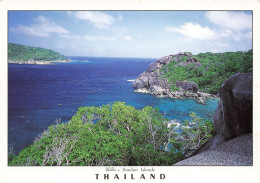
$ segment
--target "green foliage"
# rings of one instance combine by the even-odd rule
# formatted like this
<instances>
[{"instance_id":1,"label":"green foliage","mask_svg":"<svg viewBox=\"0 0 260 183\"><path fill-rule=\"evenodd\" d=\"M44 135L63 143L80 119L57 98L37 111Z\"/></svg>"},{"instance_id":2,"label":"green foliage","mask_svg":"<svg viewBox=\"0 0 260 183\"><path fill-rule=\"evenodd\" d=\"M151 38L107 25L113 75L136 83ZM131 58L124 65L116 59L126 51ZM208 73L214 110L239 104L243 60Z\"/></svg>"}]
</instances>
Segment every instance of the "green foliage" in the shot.
<instances>
[{"instance_id":1,"label":"green foliage","mask_svg":"<svg viewBox=\"0 0 260 183\"><path fill-rule=\"evenodd\" d=\"M148 107L141 110L137 110L131 106L127 106L121 102L116 102L112 105L105 105L101 107L80 107L76 114L68 123L64 124L53 125L49 127L47 132L30 146L21 151L19 155L13 158L9 165L101 165L158 165L156 164L168 165L174 163L174 157L172 158L172 153L167 151L161 151L159 148L168 142L167 136L170 132L158 110ZM95 120L99 120L94 124Z\"/></svg>"},{"instance_id":2,"label":"green foliage","mask_svg":"<svg viewBox=\"0 0 260 183\"><path fill-rule=\"evenodd\" d=\"M201 124L208 125L197 118L195 114L192 114L196 123L190 132L184 129L182 133L176 133L176 124L170 124L168 120L162 117L158 110L148 106L139 111L131 106L126 105L122 102L116 102L111 105L104 105L101 107L80 107L75 115L68 123L59 123L59 120L56 125L52 125L37 138L35 139L34 143L21 151L17 156L13 155L9 159L9 165L19 165L23 166L28 165L42 165L52 166L56 165L93 166L106 166L115 165L119 166L158 165L171 165L185 158L184 149L186 143L189 143L189 138L186 138L188 132L195 135L199 132L203 143L209 136L208 128L204 128Z\"/></svg>"},{"instance_id":3,"label":"green foliage","mask_svg":"<svg viewBox=\"0 0 260 183\"><path fill-rule=\"evenodd\" d=\"M209 52L205 53L201 53L192 57L196 58L201 63L201 67L196 67L192 64L186 67L184 66L178 65L174 61L163 67L160 72L164 74L163 77L167 78L170 83L172 83L172 90L176 91L177 89L175 85L176 81L182 81L186 80L188 81L195 82L203 92L211 93L216 94L222 83L232 75L238 72L243 73L252 72L252 63L253 61L252 50L245 52L237 52L215 53L211 53Z\"/></svg>"},{"instance_id":4,"label":"green foliage","mask_svg":"<svg viewBox=\"0 0 260 183\"><path fill-rule=\"evenodd\" d=\"M193 77L198 75L198 72L197 74L194 68L193 70L194 64L190 64L190 65L186 67L181 65L177 66L175 62L172 62L162 68L162 70L167 70L166 72L164 71L164 75L163 77L167 78L169 82L173 83L175 83L171 85L171 89L174 91L176 91L181 90L175 86L176 81L182 81L187 80L191 81L196 82L196 77Z\"/></svg>"},{"instance_id":5,"label":"green foliage","mask_svg":"<svg viewBox=\"0 0 260 183\"><path fill-rule=\"evenodd\" d=\"M192 52L185 52L185 54L193 55L192 54Z\"/></svg>"},{"instance_id":6,"label":"green foliage","mask_svg":"<svg viewBox=\"0 0 260 183\"><path fill-rule=\"evenodd\" d=\"M27 46L11 43L9 43L8 46L8 59L14 61L27 61L32 59L38 61L47 61L66 60L67 58L67 57L51 50L46 49L42 48L33 47Z\"/></svg>"},{"instance_id":7,"label":"green foliage","mask_svg":"<svg viewBox=\"0 0 260 183\"><path fill-rule=\"evenodd\" d=\"M179 58L183 61L186 61L188 58L189 57L184 55Z\"/></svg>"},{"instance_id":8,"label":"green foliage","mask_svg":"<svg viewBox=\"0 0 260 183\"><path fill-rule=\"evenodd\" d=\"M181 128L182 130L181 137L180 141L182 142L182 146L181 148L185 155L188 156L190 155L203 144L209 139L215 135L214 127L212 122L207 120L204 120L196 115L196 114L192 112L190 115L191 119L191 121L186 121L184 122L182 127Z\"/></svg>"}]
</instances>

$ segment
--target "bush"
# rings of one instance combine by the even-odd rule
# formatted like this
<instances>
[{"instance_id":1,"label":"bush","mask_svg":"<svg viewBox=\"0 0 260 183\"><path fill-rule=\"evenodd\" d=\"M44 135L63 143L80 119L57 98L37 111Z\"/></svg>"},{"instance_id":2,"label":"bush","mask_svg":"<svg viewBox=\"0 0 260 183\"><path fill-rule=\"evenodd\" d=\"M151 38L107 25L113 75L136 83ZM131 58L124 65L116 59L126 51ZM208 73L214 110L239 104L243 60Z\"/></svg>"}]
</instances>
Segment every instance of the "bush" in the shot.
<instances>
[{"instance_id":1,"label":"bush","mask_svg":"<svg viewBox=\"0 0 260 183\"><path fill-rule=\"evenodd\" d=\"M16 156L9 159L9 165L45 165L49 166L60 165L72 165L77 166L81 165L88 166L90 165L95 166L121 166L136 166L141 165L145 166L160 165L171 165L185 158L186 149L192 147L184 144L193 144L199 140L200 144L209 138L211 131L206 131L209 129L201 126L205 122L192 113L193 121L197 124L193 126L191 131L184 130L180 133L176 133L176 124L170 124L168 120L162 117L158 110L148 106L139 111L131 106L126 105L122 102L116 102L111 105L104 105L101 107L80 107L75 115L68 123L59 123L52 125L37 138L32 145L24 149ZM189 143L188 133L194 134L194 138ZM201 136L198 138L198 132Z\"/></svg>"}]
</instances>

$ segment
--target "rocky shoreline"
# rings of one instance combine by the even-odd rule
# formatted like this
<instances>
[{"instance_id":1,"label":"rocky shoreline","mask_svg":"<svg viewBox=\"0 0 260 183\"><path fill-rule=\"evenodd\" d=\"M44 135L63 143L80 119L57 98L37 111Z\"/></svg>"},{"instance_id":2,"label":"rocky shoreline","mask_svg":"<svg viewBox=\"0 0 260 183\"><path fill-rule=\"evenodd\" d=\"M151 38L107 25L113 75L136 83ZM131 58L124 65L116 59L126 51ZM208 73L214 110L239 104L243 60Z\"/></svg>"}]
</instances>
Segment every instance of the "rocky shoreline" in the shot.
<instances>
[{"instance_id":1,"label":"rocky shoreline","mask_svg":"<svg viewBox=\"0 0 260 183\"><path fill-rule=\"evenodd\" d=\"M24 61L18 61L8 60L8 63L19 64L29 64L44 65L49 65L53 63L67 63L71 61L70 59L64 60L48 61L38 61L31 59L32 60Z\"/></svg>"},{"instance_id":2,"label":"rocky shoreline","mask_svg":"<svg viewBox=\"0 0 260 183\"><path fill-rule=\"evenodd\" d=\"M211 99L218 99L218 96L213 94L205 93L200 90L199 89L197 84L192 82L184 81L178 81L175 83L171 83L166 79L161 71L163 67L171 62L175 62L179 65L187 67L189 64L193 64L196 67L200 67L201 65L197 59L192 57L192 54L187 52L183 52L176 54L163 57L156 61L150 64L147 70L139 75L139 76L132 84L135 89L135 92L144 93L148 93L159 97L180 98L191 98L195 99L199 103L204 104L206 100ZM179 90L175 91L171 91L171 87L173 84Z\"/></svg>"},{"instance_id":3,"label":"rocky shoreline","mask_svg":"<svg viewBox=\"0 0 260 183\"><path fill-rule=\"evenodd\" d=\"M195 99L198 103L205 104L206 100L213 99L217 99L218 101L219 97L216 95L211 94L207 93L201 92L192 93L194 92L177 91L171 91L165 95L160 93L152 93L146 89L144 88L142 89L136 89L135 92L140 93L145 93L155 95L155 96L163 98L164 97L174 98L178 99L187 98Z\"/></svg>"}]
</instances>

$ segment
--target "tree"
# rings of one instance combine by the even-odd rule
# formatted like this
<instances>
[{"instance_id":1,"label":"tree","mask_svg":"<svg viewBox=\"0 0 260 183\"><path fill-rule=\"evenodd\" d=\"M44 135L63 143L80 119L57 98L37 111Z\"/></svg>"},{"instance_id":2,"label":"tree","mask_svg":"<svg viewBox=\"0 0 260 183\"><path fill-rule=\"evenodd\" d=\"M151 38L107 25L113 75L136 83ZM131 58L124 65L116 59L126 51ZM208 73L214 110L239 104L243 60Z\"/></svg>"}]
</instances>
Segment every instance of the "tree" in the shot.
<instances>
[{"instance_id":1,"label":"tree","mask_svg":"<svg viewBox=\"0 0 260 183\"><path fill-rule=\"evenodd\" d=\"M100 107L80 107L77 112L68 123L62 123L58 120L55 125L52 125L37 138L32 145L22 150L17 156L10 154L9 165L32 165L53 166L57 165L92 166L138 166L167 165L171 165L184 158L187 153L197 148L209 138L212 136L212 124L199 118L193 113L191 114L192 122L183 125L189 125L189 128L181 128L181 132L177 132L176 125L172 123L161 115L158 110L149 106L139 110L122 102L114 102L113 104Z\"/></svg>"}]
</instances>

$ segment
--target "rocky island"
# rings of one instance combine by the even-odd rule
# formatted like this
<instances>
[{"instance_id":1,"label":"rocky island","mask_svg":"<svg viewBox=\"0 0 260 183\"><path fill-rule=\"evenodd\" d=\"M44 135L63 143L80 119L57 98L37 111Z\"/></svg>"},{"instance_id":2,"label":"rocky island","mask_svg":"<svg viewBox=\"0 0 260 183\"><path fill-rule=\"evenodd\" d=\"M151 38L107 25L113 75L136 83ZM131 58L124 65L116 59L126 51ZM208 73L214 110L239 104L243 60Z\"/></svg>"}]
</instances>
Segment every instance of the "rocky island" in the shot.
<instances>
[{"instance_id":1,"label":"rocky island","mask_svg":"<svg viewBox=\"0 0 260 183\"><path fill-rule=\"evenodd\" d=\"M205 99L216 98L216 95L202 92L198 87L198 84L186 80L182 81L176 81L175 83L171 83L168 79L164 77L164 73L162 71L167 65L173 62L176 62L176 67L180 66L185 67L191 66L196 67L201 67L200 62L196 58L192 57L192 54L188 52L180 52L180 53L163 57L155 62L151 63L147 70L141 74L139 76L133 83L133 88L134 86L136 92L149 93L160 97L181 98L185 97L189 97L197 99L200 103L204 103ZM171 90L173 84L178 89L175 91Z\"/></svg>"},{"instance_id":2,"label":"rocky island","mask_svg":"<svg viewBox=\"0 0 260 183\"><path fill-rule=\"evenodd\" d=\"M8 45L8 63L24 64L28 64L47 65L53 63L58 63L63 62L61 63L68 62L72 61L65 56L52 50L42 48L34 47L27 46L18 44L10 43Z\"/></svg>"},{"instance_id":3,"label":"rocky island","mask_svg":"<svg viewBox=\"0 0 260 183\"><path fill-rule=\"evenodd\" d=\"M159 97L182 98L186 97L195 99L200 103L204 103L207 99L219 97L217 96L218 90L223 82L232 75L238 72L250 72L252 68L252 50L248 50L250 51L244 52L209 53L201 53L197 55L193 55L189 52L182 52L163 57L152 63L150 65L147 70L140 74L138 78L132 84L136 92L147 93L155 95Z\"/></svg>"}]
</instances>

